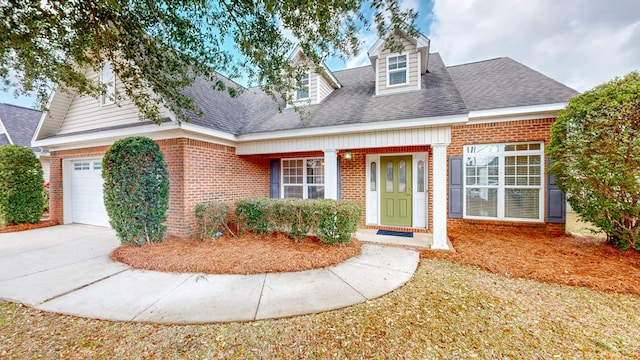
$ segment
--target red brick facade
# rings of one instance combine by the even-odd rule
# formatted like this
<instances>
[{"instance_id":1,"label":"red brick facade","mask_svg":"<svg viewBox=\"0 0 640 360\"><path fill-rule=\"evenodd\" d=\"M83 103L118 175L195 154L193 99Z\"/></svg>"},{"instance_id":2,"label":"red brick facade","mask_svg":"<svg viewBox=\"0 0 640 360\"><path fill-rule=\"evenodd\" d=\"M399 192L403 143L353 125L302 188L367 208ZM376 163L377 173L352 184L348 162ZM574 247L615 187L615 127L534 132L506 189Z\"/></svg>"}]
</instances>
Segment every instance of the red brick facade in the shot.
<instances>
[{"instance_id":1,"label":"red brick facade","mask_svg":"<svg viewBox=\"0 0 640 360\"><path fill-rule=\"evenodd\" d=\"M171 185L167 226L169 234L183 237L190 236L195 228L194 207L201 202L214 200L229 203L245 198L269 196L269 159L313 157L324 157L323 151L272 154L261 156L237 156L234 147L183 138L157 141L169 167ZM542 141L549 143L550 128L555 118L453 126L451 132L451 143L447 149L447 156L462 156L464 145L513 142ZM344 159L344 151L338 152L341 169L341 199L356 201L366 210L366 154L428 153L427 164L428 169L426 203L428 218L428 229L419 231L431 232L432 222L433 176L448 176L448 174L433 174L433 158L430 145L385 148L351 149L352 159ZM51 202L50 213L53 221L63 222L63 187L62 160L102 156L109 146L96 147L51 152L51 183L50 194ZM564 224L519 223L503 221L488 220L450 219L447 224L449 228L471 228L475 229L523 227L529 230L557 234L564 233ZM362 216L360 227L370 227L365 224L366 216ZM376 226L372 228L397 229L393 227Z\"/></svg>"},{"instance_id":2,"label":"red brick facade","mask_svg":"<svg viewBox=\"0 0 640 360\"><path fill-rule=\"evenodd\" d=\"M234 147L183 138L157 141L165 157L170 174L170 188L168 218L167 223L167 234L183 237L190 236L195 228L194 206L201 202L213 200L230 203L242 198L269 196L269 166L268 159L259 157L236 156ZM103 156L109 146L51 152L51 220L63 223L63 191L62 160L68 159Z\"/></svg>"},{"instance_id":3,"label":"red brick facade","mask_svg":"<svg viewBox=\"0 0 640 360\"><path fill-rule=\"evenodd\" d=\"M544 118L542 119L526 120L453 126L451 133L451 143L447 149L447 156L462 156L464 145L538 141L543 141L546 147L549 143L551 132L551 127L556 118ZM556 235L565 233L565 224L545 223L511 222L507 221L458 219L448 218L448 228L496 229L504 229L516 227L526 228L530 231ZM545 209L544 219L546 217L546 193L542 205Z\"/></svg>"}]
</instances>

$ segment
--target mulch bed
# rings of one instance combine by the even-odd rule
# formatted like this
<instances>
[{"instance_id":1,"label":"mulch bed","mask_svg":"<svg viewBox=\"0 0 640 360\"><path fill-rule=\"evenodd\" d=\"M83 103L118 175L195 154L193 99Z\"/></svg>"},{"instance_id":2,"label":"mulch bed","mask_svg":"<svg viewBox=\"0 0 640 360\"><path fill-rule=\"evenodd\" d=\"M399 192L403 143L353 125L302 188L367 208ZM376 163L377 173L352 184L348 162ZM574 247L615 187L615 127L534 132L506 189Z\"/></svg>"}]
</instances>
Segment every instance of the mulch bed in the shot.
<instances>
[{"instance_id":1,"label":"mulch bed","mask_svg":"<svg viewBox=\"0 0 640 360\"><path fill-rule=\"evenodd\" d=\"M58 225L57 223L52 221L47 220L45 221L41 221L35 224L23 224L4 226L0 227L0 233L16 232L35 229L53 226Z\"/></svg>"},{"instance_id":2,"label":"mulch bed","mask_svg":"<svg viewBox=\"0 0 640 360\"><path fill-rule=\"evenodd\" d=\"M592 237L568 235L556 237L508 232L484 232L453 232L448 235L456 251L451 252L424 250L420 253L422 258L436 258L473 266L495 273L515 278L525 278L547 283L554 283L587 287L602 291L640 295L640 253L632 250L622 251L611 245L605 243L605 239Z\"/></svg>"},{"instance_id":3,"label":"mulch bed","mask_svg":"<svg viewBox=\"0 0 640 360\"><path fill-rule=\"evenodd\" d=\"M308 237L301 242L295 242L283 233L265 236L248 233L237 237L223 236L214 240L182 239L168 237L161 243L139 247L123 245L115 249L110 256L112 260L122 262L133 268L173 272L185 272L215 274L247 274L300 271L325 267L334 265L361 253L361 243L354 238L349 245L324 245L317 237Z\"/></svg>"}]
</instances>

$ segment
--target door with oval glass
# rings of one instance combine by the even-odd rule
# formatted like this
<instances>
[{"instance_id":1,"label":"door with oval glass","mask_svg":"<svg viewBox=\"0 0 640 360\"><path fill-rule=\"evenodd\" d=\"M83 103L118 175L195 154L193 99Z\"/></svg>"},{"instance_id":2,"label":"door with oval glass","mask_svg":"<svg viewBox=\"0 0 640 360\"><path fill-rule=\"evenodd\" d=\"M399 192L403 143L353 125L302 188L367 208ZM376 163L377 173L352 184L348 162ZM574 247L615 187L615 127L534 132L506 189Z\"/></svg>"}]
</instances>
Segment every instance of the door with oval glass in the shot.
<instances>
[{"instance_id":1,"label":"door with oval glass","mask_svg":"<svg viewBox=\"0 0 640 360\"><path fill-rule=\"evenodd\" d=\"M412 183L412 158L409 154L405 156L389 156L381 157L381 197L380 201L381 221L382 225L391 225L412 227L412 198L413 194Z\"/></svg>"}]
</instances>

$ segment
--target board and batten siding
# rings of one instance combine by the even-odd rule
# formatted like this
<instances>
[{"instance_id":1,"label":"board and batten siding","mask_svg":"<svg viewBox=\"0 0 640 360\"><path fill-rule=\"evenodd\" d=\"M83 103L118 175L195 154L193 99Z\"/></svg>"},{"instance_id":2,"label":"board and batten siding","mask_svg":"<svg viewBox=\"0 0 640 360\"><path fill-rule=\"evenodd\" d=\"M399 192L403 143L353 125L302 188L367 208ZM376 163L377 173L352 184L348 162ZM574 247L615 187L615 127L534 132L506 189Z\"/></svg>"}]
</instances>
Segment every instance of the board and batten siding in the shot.
<instances>
[{"instance_id":1,"label":"board and batten siding","mask_svg":"<svg viewBox=\"0 0 640 360\"><path fill-rule=\"evenodd\" d=\"M407 38L403 37L402 42L405 49L400 53L392 53L387 49L383 49L380 53L377 64L378 64L377 79L376 85L377 87L376 92L378 95L382 95L416 89L419 89L420 66L419 61L420 54L417 50L416 45ZM387 85L387 57L390 56L407 54L408 82L406 85L397 85L389 87Z\"/></svg>"},{"instance_id":2,"label":"board and batten siding","mask_svg":"<svg viewBox=\"0 0 640 360\"><path fill-rule=\"evenodd\" d=\"M120 104L101 105L100 99L87 96L75 96L71 102L62 123L57 131L57 134L65 134L101 128L131 124L139 121L138 116L139 112L136 106L127 98L122 99ZM119 80L116 80L116 95L123 95L124 90ZM97 80L100 75L92 71L87 74L88 79ZM166 113L161 107L161 112Z\"/></svg>"},{"instance_id":3,"label":"board and batten siding","mask_svg":"<svg viewBox=\"0 0 640 360\"><path fill-rule=\"evenodd\" d=\"M322 150L329 149L357 149L402 146L411 146L437 144L449 144L451 139L451 127L421 127L416 128L349 134L316 136L300 138L289 138L272 140L254 141L238 144L235 152L239 155L264 154Z\"/></svg>"}]
</instances>

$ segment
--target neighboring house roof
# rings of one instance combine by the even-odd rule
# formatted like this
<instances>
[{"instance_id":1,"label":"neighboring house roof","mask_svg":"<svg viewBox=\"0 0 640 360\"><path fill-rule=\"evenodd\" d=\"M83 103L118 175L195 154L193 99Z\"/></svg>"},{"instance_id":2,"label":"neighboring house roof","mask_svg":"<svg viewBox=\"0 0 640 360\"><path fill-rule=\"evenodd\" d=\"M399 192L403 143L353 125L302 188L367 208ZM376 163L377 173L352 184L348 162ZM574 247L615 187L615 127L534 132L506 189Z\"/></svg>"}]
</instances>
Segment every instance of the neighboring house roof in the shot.
<instances>
[{"instance_id":1,"label":"neighboring house roof","mask_svg":"<svg viewBox=\"0 0 640 360\"><path fill-rule=\"evenodd\" d=\"M12 144L31 147L31 140L37 127L42 115L42 111L9 104L0 103L0 120L8 135L8 139ZM0 137L0 144L2 143L2 139Z\"/></svg>"},{"instance_id":2,"label":"neighboring house roof","mask_svg":"<svg viewBox=\"0 0 640 360\"><path fill-rule=\"evenodd\" d=\"M470 111L559 103L566 102L569 98L577 94L576 91L526 66L507 57L488 60L448 67L447 69L461 94Z\"/></svg>"}]
</instances>

